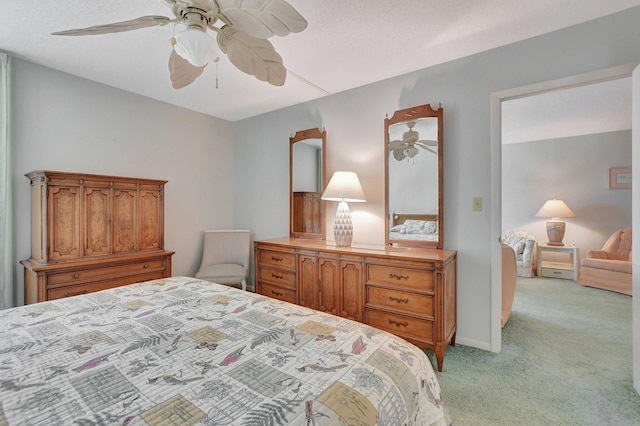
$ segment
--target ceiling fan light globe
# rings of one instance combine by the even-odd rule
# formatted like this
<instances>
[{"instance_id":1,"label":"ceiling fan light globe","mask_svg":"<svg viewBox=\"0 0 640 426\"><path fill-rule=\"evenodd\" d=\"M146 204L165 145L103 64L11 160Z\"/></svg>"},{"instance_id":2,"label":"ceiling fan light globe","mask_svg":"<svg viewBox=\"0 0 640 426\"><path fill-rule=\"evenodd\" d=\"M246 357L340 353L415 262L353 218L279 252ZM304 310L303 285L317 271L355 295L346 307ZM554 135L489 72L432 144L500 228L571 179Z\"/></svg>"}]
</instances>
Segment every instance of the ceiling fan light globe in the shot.
<instances>
[{"instance_id":1,"label":"ceiling fan light globe","mask_svg":"<svg viewBox=\"0 0 640 426\"><path fill-rule=\"evenodd\" d=\"M175 35L176 43L174 47L177 54L195 66L201 67L214 60L218 54L218 48L217 41L199 28L188 28Z\"/></svg>"},{"instance_id":2,"label":"ceiling fan light globe","mask_svg":"<svg viewBox=\"0 0 640 426\"><path fill-rule=\"evenodd\" d=\"M417 153L418 155L418 149L412 146L406 149L406 154L409 158L413 158Z\"/></svg>"}]
</instances>

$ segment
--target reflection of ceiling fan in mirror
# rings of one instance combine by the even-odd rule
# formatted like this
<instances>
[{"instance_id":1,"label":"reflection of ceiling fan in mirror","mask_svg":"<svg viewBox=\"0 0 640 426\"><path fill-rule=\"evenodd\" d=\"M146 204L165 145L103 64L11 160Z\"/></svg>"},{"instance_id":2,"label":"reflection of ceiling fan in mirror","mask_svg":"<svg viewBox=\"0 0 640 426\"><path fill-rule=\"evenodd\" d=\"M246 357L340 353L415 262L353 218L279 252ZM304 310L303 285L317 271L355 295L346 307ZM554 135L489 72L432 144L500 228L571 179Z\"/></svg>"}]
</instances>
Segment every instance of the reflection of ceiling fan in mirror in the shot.
<instances>
[{"instance_id":1,"label":"reflection of ceiling fan in mirror","mask_svg":"<svg viewBox=\"0 0 640 426\"><path fill-rule=\"evenodd\" d=\"M402 140L394 140L389 143L389 150L393 152L393 155L396 160L400 161L406 158L412 158L419 153L418 147L437 155L437 146L438 142L435 140L419 140L419 133L412 128L416 125L416 121L410 121L405 123L409 129L405 132L403 134Z\"/></svg>"},{"instance_id":2,"label":"reflection of ceiling fan in mirror","mask_svg":"<svg viewBox=\"0 0 640 426\"><path fill-rule=\"evenodd\" d=\"M174 88L178 89L190 84L204 71L204 67L210 62L217 62L218 48L227 55L231 63L240 70L272 85L282 86L286 78L286 71L281 57L267 39L274 35L282 36L303 31L307 26L307 21L290 5L284 0L162 0L168 5L175 16L173 19L162 16L144 16L127 21L78 29L56 32L52 35L66 35L70 36L93 35L129 31L154 26L162 26L172 23L185 26L170 40L173 47L169 60L170 77ZM216 38L210 36L210 31L217 33Z\"/></svg>"}]
</instances>

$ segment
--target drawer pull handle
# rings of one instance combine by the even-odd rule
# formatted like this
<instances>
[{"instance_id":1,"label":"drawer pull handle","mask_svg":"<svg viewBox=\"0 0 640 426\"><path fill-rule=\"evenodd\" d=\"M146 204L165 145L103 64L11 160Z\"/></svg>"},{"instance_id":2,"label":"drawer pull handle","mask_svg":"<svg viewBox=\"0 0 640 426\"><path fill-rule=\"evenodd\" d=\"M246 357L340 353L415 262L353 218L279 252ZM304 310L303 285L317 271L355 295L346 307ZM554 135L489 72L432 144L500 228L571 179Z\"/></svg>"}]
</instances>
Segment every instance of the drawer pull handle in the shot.
<instances>
[{"instance_id":1,"label":"drawer pull handle","mask_svg":"<svg viewBox=\"0 0 640 426\"><path fill-rule=\"evenodd\" d=\"M64 297L68 297L75 296L88 293L88 291L89 290L85 289L84 290L76 292L70 293L66 293L65 292Z\"/></svg>"},{"instance_id":2,"label":"drawer pull handle","mask_svg":"<svg viewBox=\"0 0 640 426\"><path fill-rule=\"evenodd\" d=\"M394 278L397 280L402 280L400 279L408 280L409 276L410 275L401 275L390 273L389 274L389 278Z\"/></svg>"},{"instance_id":3,"label":"drawer pull handle","mask_svg":"<svg viewBox=\"0 0 640 426\"><path fill-rule=\"evenodd\" d=\"M283 275L280 275L272 273L271 276L276 279L283 279Z\"/></svg>"},{"instance_id":4,"label":"drawer pull handle","mask_svg":"<svg viewBox=\"0 0 640 426\"><path fill-rule=\"evenodd\" d=\"M390 319L388 319L389 324L395 325L397 327L407 327L408 325L408 323L406 321L400 322Z\"/></svg>"},{"instance_id":5,"label":"drawer pull handle","mask_svg":"<svg viewBox=\"0 0 640 426\"><path fill-rule=\"evenodd\" d=\"M271 259L274 261L278 262L282 262L284 258L280 257L271 256Z\"/></svg>"},{"instance_id":6,"label":"drawer pull handle","mask_svg":"<svg viewBox=\"0 0 640 426\"><path fill-rule=\"evenodd\" d=\"M79 278L79 273L78 275L77 273L73 275L74 280L75 279Z\"/></svg>"},{"instance_id":7,"label":"drawer pull handle","mask_svg":"<svg viewBox=\"0 0 640 426\"><path fill-rule=\"evenodd\" d=\"M408 303L409 299L408 298L402 299L391 296L388 296L389 300L394 301L397 303Z\"/></svg>"},{"instance_id":8,"label":"drawer pull handle","mask_svg":"<svg viewBox=\"0 0 640 426\"><path fill-rule=\"evenodd\" d=\"M553 274L559 275L562 273L558 271L553 271Z\"/></svg>"},{"instance_id":9,"label":"drawer pull handle","mask_svg":"<svg viewBox=\"0 0 640 426\"><path fill-rule=\"evenodd\" d=\"M273 290L271 290L271 293L276 296L283 296L283 292L277 292Z\"/></svg>"},{"instance_id":10,"label":"drawer pull handle","mask_svg":"<svg viewBox=\"0 0 640 426\"><path fill-rule=\"evenodd\" d=\"M143 267L145 269L149 267L149 265L148 264L144 264Z\"/></svg>"}]
</instances>

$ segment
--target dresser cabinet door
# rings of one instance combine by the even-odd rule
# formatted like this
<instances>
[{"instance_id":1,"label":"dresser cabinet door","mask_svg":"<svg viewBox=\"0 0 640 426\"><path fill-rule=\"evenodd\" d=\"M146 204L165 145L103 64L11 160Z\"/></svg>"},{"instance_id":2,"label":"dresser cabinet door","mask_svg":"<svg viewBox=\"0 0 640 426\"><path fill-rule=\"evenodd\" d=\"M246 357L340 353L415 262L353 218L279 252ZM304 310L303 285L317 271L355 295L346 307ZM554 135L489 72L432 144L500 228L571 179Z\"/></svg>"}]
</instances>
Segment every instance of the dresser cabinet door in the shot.
<instances>
[{"instance_id":1,"label":"dresser cabinet door","mask_svg":"<svg viewBox=\"0 0 640 426\"><path fill-rule=\"evenodd\" d=\"M318 288L319 298L319 305L316 309L336 315L339 315L340 309L340 288L339 284L340 280L339 269L339 263L337 259L319 257L319 269L318 273L319 277L319 284Z\"/></svg>"},{"instance_id":2,"label":"dresser cabinet door","mask_svg":"<svg viewBox=\"0 0 640 426\"><path fill-rule=\"evenodd\" d=\"M81 257L81 198L79 186L63 186L49 185L48 209L49 233L48 237L49 241L48 247L49 253L49 259L56 260L67 260Z\"/></svg>"},{"instance_id":3,"label":"dresser cabinet door","mask_svg":"<svg viewBox=\"0 0 640 426\"><path fill-rule=\"evenodd\" d=\"M111 253L111 230L110 226L111 214L111 201L110 190L107 188L98 188L84 187L84 201L83 205L84 209L83 216L85 223L83 228L85 233L84 238L84 256L90 256L105 255Z\"/></svg>"},{"instance_id":4,"label":"dresser cabinet door","mask_svg":"<svg viewBox=\"0 0 640 426\"><path fill-rule=\"evenodd\" d=\"M300 254L298 260L298 280L299 304L308 308L317 309L318 305L318 284L319 280L318 275L318 260L317 256L308 254Z\"/></svg>"},{"instance_id":5,"label":"dresser cabinet door","mask_svg":"<svg viewBox=\"0 0 640 426\"><path fill-rule=\"evenodd\" d=\"M363 291L364 287L363 278L363 263L362 259L346 260L341 258L340 265L340 283L341 305L342 309L341 316L352 320L363 322L363 314L364 306Z\"/></svg>"}]
</instances>

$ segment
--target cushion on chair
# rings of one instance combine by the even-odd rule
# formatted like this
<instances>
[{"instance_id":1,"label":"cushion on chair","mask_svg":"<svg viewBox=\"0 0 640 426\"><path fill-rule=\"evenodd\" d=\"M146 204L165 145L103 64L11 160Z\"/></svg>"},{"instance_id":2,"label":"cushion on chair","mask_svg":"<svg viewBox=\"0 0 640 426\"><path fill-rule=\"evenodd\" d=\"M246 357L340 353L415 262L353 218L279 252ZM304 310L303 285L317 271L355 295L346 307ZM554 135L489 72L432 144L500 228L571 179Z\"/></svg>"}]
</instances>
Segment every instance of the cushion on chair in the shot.
<instances>
[{"instance_id":1,"label":"cushion on chair","mask_svg":"<svg viewBox=\"0 0 640 426\"><path fill-rule=\"evenodd\" d=\"M508 231L503 234L502 243L506 244L512 248L516 256L521 255L524 249L528 233L525 231Z\"/></svg>"},{"instance_id":2,"label":"cushion on chair","mask_svg":"<svg viewBox=\"0 0 640 426\"><path fill-rule=\"evenodd\" d=\"M611 271L620 272L630 274L632 273L632 262L624 260L618 260L591 258L583 258L581 265L584 267L588 267Z\"/></svg>"},{"instance_id":3,"label":"cushion on chair","mask_svg":"<svg viewBox=\"0 0 640 426\"><path fill-rule=\"evenodd\" d=\"M207 266L198 271L195 277L197 278L209 280L221 284L238 284L247 277L247 272L242 265L234 264L217 264L213 265Z\"/></svg>"}]
</instances>

